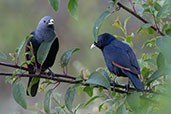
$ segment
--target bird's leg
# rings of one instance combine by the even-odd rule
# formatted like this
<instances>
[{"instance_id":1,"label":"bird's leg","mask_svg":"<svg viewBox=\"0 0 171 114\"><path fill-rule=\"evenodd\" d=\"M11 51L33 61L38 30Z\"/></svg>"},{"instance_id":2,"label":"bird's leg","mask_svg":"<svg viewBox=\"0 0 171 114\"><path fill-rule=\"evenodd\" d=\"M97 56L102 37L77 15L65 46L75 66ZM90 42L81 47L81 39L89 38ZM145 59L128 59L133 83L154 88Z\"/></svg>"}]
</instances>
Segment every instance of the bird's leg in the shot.
<instances>
[{"instance_id":1,"label":"bird's leg","mask_svg":"<svg viewBox=\"0 0 171 114\"><path fill-rule=\"evenodd\" d=\"M49 72L48 71L48 75L52 76L51 77L55 75L55 72L54 74L50 68L48 68Z\"/></svg>"},{"instance_id":2,"label":"bird's leg","mask_svg":"<svg viewBox=\"0 0 171 114\"><path fill-rule=\"evenodd\" d=\"M125 85L127 93L128 93L130 86L130 79L128 79L128 83L129 84Z\"/></svg>"},{"instance_id":3,"label":"bird's leg","mask_svg":"<svg viewBox=\"0 0 171 114\"><path fill-rule=\"evenodd\" d=\"M112 81L114 89L115 91L116 80L117 82L117 77L116 75L113 81Z\"/></svg>"},{"instance_id":4,"label":"bird's leg","mask_svg":"<svg viewBox=\"0 0 171 114\"><path fill-rule=\"evenodd\" d=\"M42 66L40 64L40 68L35 67L35 73L36 75L40 75L41 74Z\"/></svg>"}]
</instances>

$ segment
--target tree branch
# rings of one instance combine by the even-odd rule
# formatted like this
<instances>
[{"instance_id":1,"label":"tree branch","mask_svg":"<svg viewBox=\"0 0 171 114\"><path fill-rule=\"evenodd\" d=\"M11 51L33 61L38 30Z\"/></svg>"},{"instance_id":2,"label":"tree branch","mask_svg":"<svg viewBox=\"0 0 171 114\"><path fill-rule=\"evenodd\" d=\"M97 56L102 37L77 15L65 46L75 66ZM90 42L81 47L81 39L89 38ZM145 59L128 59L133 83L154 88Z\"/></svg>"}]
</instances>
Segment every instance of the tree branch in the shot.
<instances>
[{"instance_id":1,"label":"tree branch","mask_svg":"<svg viewBox=\"0 0 171 114\"><path fill-rule=\"evenodd\" d=\"M118 1L117 5L122 8L128 12L133 15L144 23L149 23L149 22L136 13L130 9L119 2ZM155 27L153 26L151 26L152 29L157 32L162 36L164 36L164 33L163 33ZM112 1L114 2L115 0Z\"/></svg>"},{"instance_id":2,"label":"tree branch","mask_svg":"<svg viewBox=\"0 0 171 114\"><path fill-rule=\"evenodd\" d=\"M62 74L53 73L53 76L49 74L46 72L41 72L41 74L39 75L34 74L16 73L15 76L24 77L37 77L45 79L49 79L54 81L67 83L74 84L80 84L86 86L90 86L90 85L85 83L85 81L88 79L81 80L77 80L75 76ZM28 68L14 64L7 63L3 62L0 62L0 66L10 67L12 68L19 69L27 71L29 70ZM111 90L119 93L127 93L127 91L120 90L120 89L115 89L117 88L121 88L122 89L126 89L126 87L122 85L118 84L115 84L115 88L113 88L113 84L111 83L110 85L112 86ZM14 73L10 72L0 72L0 75L3 76L13 76ZM136 90L136 89L132 87L130 87L129 90L137 91ZM157 93L149 90L145 90L145 92L155 93ZM106 89L105 87L104 89ZM159 94L158 92L157 94Z\"/></svg>"}]
</instances>

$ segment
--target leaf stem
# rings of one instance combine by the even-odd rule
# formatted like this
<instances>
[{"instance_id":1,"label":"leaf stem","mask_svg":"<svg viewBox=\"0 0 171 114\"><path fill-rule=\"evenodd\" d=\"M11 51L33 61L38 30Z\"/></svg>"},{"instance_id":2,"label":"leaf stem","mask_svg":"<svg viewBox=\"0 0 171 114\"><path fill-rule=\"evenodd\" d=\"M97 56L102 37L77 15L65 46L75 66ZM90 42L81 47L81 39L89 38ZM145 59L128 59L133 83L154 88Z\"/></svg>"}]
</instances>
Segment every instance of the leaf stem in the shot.
<instances>
[{"instance_id":1,"label":"leaf stem","mask_svg":"<svg viewBox=\"0 0 171 114\"><path fill-rule=\"evenodd\" d=\"M52 96L53 101L58 105L61 107L62 107L60 103L53 97L55 96ZM60 108L64 110L63 111L66 113L64 114L68 114L68 113L65 109L66 108L62 108Z\"/></svg>"}]
</instances>

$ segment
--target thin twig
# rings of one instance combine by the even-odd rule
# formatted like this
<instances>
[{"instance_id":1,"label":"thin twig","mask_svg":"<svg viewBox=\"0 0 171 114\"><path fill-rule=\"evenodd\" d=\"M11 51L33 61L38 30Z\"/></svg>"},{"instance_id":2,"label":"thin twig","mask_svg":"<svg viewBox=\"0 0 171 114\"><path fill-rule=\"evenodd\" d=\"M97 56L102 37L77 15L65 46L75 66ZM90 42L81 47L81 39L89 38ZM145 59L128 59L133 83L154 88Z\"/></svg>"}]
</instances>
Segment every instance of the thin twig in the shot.
<instances>
[{"instance_id":1,"label":"thin twig","mask_svg":"<svg viewBox=\"0 0 171 114\"><path fill-rule=\"evenodd\" d=\"M139 15L135 13L133 12L135 11L133 11L119 2L118 1L117 5L125 10L133 15L144 23L150 23L148 21L143 18ZM162 36L164 36L164 33L160 31L158 31L156 27L152 26L151 27L152 29L157 32ZM112 0L114 1L116 0Z\"/></svg>"},{"instance_id":2,"label":"thin twig","mask_svg":"<svg viewBox=\"0 0 171 114\"><path fill-rule=\"evenodd\" d=\"M137 14L136 11L134 4L133 5L132 0L129 0L130 4L131 4L132 8L133 9L135 14Z\"/></svg>"}]
</instances>

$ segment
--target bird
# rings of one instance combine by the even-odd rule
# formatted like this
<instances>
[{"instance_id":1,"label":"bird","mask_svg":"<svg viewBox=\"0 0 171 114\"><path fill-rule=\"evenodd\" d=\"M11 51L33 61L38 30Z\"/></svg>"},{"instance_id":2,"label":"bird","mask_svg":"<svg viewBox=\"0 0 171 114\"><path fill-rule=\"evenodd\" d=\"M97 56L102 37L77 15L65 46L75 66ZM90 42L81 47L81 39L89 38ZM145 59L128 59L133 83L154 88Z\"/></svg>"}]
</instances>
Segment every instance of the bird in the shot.
<instances>
[{"instance_id":1,"label":"bird","mask_svg":"<svg viewBox=\"0 0 171 114\"><path fill-rule=\"evenodd\" d=\"M102 52L105 60L106 65L109 71L117 76L119 76L128 77L128 78L133 84L135 88L139 91L143 91L144 89L143 83L141 81L138 76L140 75L140 68L136 58L136 56L133 51L129 45L117 39L112 35L108 33L104 33L100 35L99 34L97 41L98 42L94 41L94 42L91 46L91 48L95 47L99 48Z\"/></svg>"},{"instance_id":2,"label":"bird","mask_svg":"<svg viewBox=\"0 0 171 114\"><path fill-rule=\"evenodd\" d=\"M58 37L56 36L54 24L54 20L52 17L48 16L44 16L39 22L37 26L36 30L30 33L31 37L27 40L25 48L26 57L26 61L30 61L32 58L32 57L36 58L34 60L34 62L27 64L27 68L29 69L29 74L35 74L38 72L39 75L41 71L45 71L45 70L49 69L49 71L52 71L48 68L52 67L55 61L56 56L59 49L59 44ZM42 65L38 63L37 57L37 53L40 45L44 42L49 42L51 41L54 40L51 46L47 56L43 64ZM36 96L39 85L39 83L40 79L38 77L38 79L35 83L31 84L31 81L35 78L30 77L28 83L26 92L28 96L32 96L32 97ZM30 91L29 93L29 86L32 85Z\"/></svg>"}]
</instances>

